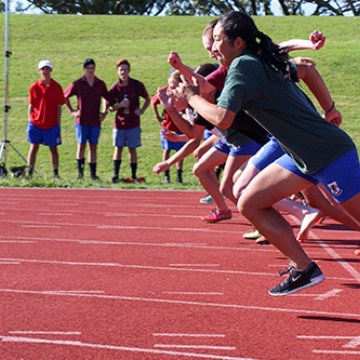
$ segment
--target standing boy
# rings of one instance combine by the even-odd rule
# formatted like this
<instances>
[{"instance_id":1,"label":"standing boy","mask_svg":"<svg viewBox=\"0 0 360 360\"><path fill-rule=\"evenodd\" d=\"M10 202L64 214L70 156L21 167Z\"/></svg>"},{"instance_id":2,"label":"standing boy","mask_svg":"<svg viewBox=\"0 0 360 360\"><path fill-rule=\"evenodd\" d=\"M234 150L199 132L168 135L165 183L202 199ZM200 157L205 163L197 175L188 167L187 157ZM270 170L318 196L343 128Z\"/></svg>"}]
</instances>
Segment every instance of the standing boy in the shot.
<instances>
[{"instance_id":1,"label":"standing boy","mask_svg":"<svg viewBox=\"0 0 360 360\"><path fill-rule=\"evenodd\" d=\"M137 182L137 155L136 148L141 147L141 140L140 117L146 110L150 103L150 98L143 83L139 81L129 77L130 69L130 63L125 59L121 59L116 64L117 73L119 77L119 81L111 87L108 102L110 111L116 111L116 115L113 132L113 144L115 147L113 159L114 163L114 175L112 179L113 184L120 182L119 175L120 167L122 159L122 151L125 146L129 147L130 157L130 162L132 177L125 180L128 182ZM140 109L139 96L145 99L144 105Z\"/></svg>"},{"instance_id":2,"label":"standing boy","mask_svg":"<svg viewBox=\"0 0 360 360\"><path fill-rule=\"evenodd\" d=\"M33 83L30 87L28 114L28 121L27 134L30 145L28 156L28 178L32 177L38 150L41 144L49 147L51 155L51 162L53 170L54 180L59 178L58 170L59 160L57 146L61 144L60 124L61 120L61 107L65 102L62 87L55 81L51 78L52 66L51 62L47 60L41 60L38 65L38 69L41 77L37 82Z\"/></svg>"},{"instance_id":3,"label":"standing boy","mask_svg":"<svg viewBox=\"0 0 360 360\"><path fill-rule=\"evenodd\" d=\"M101 123L105 118L107 114L105 100L103 103L103 112L100 112L101 99L108 100L108 93L107 88L104 82L95 76L95 70L96 66L93 59L86 59L83 64L84 76L70 84L64 93L65 97L66 105L71 115L75 117L75 128L77 143L78 144L76 156L78 172L78 180L82 179L84 174L85 155L86 143L89 142L88 160L90 171L90 179L93 180L99 179L96 174L97 160L97 149L101 128ZM77 110L73 110L69 98L74 95L77 97Z\"/></svg>"}]
</instances>

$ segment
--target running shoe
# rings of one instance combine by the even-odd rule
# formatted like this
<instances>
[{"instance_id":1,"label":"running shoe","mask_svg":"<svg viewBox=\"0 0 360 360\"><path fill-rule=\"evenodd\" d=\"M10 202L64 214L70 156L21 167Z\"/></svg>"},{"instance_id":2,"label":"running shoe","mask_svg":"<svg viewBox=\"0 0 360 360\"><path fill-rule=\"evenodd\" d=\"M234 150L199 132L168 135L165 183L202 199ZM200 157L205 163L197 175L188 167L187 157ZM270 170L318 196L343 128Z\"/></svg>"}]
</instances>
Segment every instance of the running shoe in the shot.
<instances>
[{"instance_id":1,"label":"running shoe","mask_svg":"<svg viewBox=\"0 0 360 360\"><path fill-rule=\"evenodd\" d=\"M163 182L163 184L169 184L170 182L170 177L169 176L165 176Z\"/></svg>"},{"instance_id":2,"label":"running shoe","mask_svg":"<svg viewBox=\"0 0 360 360\"><path fill-rule=\"evenodd\" d=\"M256 239L255 243L259 245L266 245L271 243L263 236L261 236L257 239Z\"/></svg>"},{"instance_id":3,"label":"running shoe","mask_svg":"<svg viewBox=\"0 0 360 360\"><path fill-rule=\"evenodd\" d=\"M213 203L213 200L210 194L209 194L205 197L200 199L199 202L204 204L208 204Z\"/></svg>"},{"instance_id":4,"label":"running shoe","mask_svg":"<svg viewBox=\"0 0 360 360\"><path fill-rule=\"evenodd\" d=\"M225 212L221 210L213 210L210 214L206 216L201 218L201 220L210 223L216 223L222 220L232 219L232 214L230 209L228 212Z\"/></svg>"},{"instance_id":5,"label":"running shoe","mask_svg":"<svg viewBox=\"0 0 360 360\"><path fill-rule=\"evenodd\" d=\"M355 255L360 256L360 249L359 249L355 251Z\"/></svg>"},{"instance_id":6,"label":"running shoe","mask_svg":"<svg viewBox=\"0 0 360 360\"><path fill-rule=\"evenodd\" d=\"M243 238L247 239L251 239L255 240L260 237L262 236L260 232L256 229L255 229L250 232L246 233L243 234Z\"/></svg>"},{"instance_id":7,"label":"running shoe","mask_svg":"<svg viewBox=\"0 0 360 360\"><path fill-rule=\"evenodd\" d=\"M315 285L326 279L322 272L318 266L315 262L311 262L308 267L304 270L298 270L291 266L290 268L278 274L281 276L288 272L291 274L281 283L275 286L275 287L268 291L269 294L275 296L280 296L292 294L298 291Z\"/></svg>"}]
</instances>

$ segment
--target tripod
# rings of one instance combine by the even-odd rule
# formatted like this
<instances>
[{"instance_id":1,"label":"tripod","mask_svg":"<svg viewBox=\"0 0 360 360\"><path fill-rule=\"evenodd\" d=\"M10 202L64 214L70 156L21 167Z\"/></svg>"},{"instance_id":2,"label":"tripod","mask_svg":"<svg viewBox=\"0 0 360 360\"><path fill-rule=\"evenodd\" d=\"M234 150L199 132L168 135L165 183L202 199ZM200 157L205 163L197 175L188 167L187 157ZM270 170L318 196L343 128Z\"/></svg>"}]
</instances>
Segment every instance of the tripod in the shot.
<instances>
[{"instance_id":1,"label":"tripod","mask_svg":"<svg viewBox=\"0 0 360 360\"><path fill-rule=\"evenodd\" d=\"M8 73L9 75L8 67L8 63L9 59L12 54L8 49L8 22L9 4L9 0L5 0L5 99L4 104L5 102L4 111L4 139L1 143L0 152L0 177L5 177L7 173L6 166L6 155L7 145L10 145L21 158L27 163L27 161L25 158L14 146L7 138L7 127L8 115L10 108L8 104ZM38 173L34 170L38 175Z\"/></svg>"}]
</instances>

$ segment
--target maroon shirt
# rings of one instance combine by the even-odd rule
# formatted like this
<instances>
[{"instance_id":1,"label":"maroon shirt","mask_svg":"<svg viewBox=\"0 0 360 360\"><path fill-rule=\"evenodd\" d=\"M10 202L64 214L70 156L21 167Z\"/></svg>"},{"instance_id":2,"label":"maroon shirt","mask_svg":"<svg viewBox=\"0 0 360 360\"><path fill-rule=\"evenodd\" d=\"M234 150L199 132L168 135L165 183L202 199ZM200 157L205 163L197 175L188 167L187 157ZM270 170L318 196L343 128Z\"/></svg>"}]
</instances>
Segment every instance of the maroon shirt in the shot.
<instances>
[{"instance_id":1,"label":"maroon shirt","mask_svg":"<svg viewBox=\"0 0 360 360\"><path fill-rule=\"evenodd\" d=\"M114 124L114 128L121 130L126 130L135 128L140 126L140 117L134 114L135 108L139 108L139 103L137 105L138 97L141 97L145 99L149 98L147 91L143 83L139 81L137 81L138 86L137 87L138 89L136 94L135 79L129 78L127 86L125 86L119 81L110 88L108 104L110 106L112 106L119 102L123 100L125 95L127 95L130 102L130 107L129 105L130 113L128 114L124 114L124 108L118 109L116 115Z\"/></svg>"},{"instance_id":2,"label":"maroon shirt","mask_svg":"<svg viewBox=\"0 0 360 360\"><path fill-rule=\"evenodd\" d=\"M68 88L65 90L64 95L66 99L74 95L78 96L77 97L78 103L78 109L82 111L80 117L77 117L75 121L80 125L85 126L93 126L100 127L100 111L101 99L102 97L108 100L108 93L107 88L104 82L96 77L95 77L94 81L93 86L89 85L84 75L83 77L70 84Z\"/></svg>"}]
</instances>

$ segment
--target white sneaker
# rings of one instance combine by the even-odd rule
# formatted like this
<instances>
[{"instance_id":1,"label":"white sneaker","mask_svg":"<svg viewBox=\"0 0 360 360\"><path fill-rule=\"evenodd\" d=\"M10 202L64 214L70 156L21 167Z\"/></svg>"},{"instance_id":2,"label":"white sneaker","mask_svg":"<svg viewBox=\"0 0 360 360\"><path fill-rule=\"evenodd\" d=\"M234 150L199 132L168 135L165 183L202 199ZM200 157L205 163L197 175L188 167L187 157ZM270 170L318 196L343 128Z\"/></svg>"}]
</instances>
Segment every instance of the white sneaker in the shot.
<instances>
[{"instance_id":1,"label":"white sneaker","mask_svg":"<svg viewBox=\"0 0 360 360\"><path fill-rule=\"evenodd\" d=\"M209 204L214 202L210 194L209 194L205 197L200 199L199 202L205 204Z\"/></svg>"}]
</instances>

